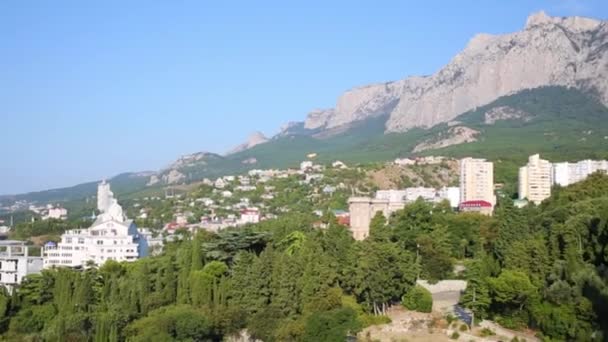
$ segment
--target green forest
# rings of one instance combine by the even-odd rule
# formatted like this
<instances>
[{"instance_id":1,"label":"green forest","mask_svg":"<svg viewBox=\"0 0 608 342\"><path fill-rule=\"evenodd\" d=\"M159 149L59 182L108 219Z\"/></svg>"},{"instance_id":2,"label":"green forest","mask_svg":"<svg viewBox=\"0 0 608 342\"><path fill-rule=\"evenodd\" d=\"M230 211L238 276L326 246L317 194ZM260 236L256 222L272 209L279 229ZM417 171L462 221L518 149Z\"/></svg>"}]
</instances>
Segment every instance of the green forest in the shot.
<instances>
[{"instance_id":1,"label":"green forest","mask_svg":"<svg viewBox=\"0 0 608 342\"><path fill-rule=\"evenodd\" d=\"M415 286L416 279L436 280L459 278L468 280L468 287L462 298L462 305L474 311L477 318L490 318L509 328L517 329L532 328L546 341L603 341L608 335L608 273L606 267L608 256L608 175L594 174L585 181L566 188L555 188L553 196L537 207L514 208L509 198L500 199L493 217L453 212L446 203L434 205L418 201L393 214L388 221L378 214L372 221L370 237L364 241L354 241L346 227L338 225L334 217L324 215L328 228L323 230L312 229L313 217L295 213L244 228L192 235L180 231L180 239L166 244L163 254L129 263L107 262L100 268L92 267L83 270L55 269L29 276L13 294L0 295L0 330L7 341L217 341L246 329L251 336L266 341L343 341L367 326L387 322L386 309L396 304L427 312L430 305L428 295ZM453 270L455 264L465 265L465 271L456 275Z\"/></svg>"}]
</instances>

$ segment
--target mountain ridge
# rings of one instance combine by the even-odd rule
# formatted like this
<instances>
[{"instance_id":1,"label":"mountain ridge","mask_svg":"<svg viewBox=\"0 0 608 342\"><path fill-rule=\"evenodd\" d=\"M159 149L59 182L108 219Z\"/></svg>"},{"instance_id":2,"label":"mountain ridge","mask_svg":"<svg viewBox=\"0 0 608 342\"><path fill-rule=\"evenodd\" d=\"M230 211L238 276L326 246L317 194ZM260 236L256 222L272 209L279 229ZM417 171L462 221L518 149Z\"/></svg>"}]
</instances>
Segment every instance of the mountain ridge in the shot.
<instances>
[{"instance_id":1,"label":"mountain ridge","mask_svg":"<svg viewBox=\"0 0 608 342\"><path fill-rule=\"evenodd\" d=\"M326 130L378 115L389 114L385 132L403 132L416 127L428 128L440 123L447 122L464 112L486 104L496 99L522 90L551 85L573 87L595 93L604 104L608 104L608 85L603 81L608 74L608 23L604 20L582 17L552 17L541 11L529 16L522 31L498 35L483 33L473 36L465 48L434 74L425 76L412 76L402 80L358 86L345 91L338 99L334 108L311 110L304 121L304 128L312 130Z\"/></svg>"},{"instance_id":2,"label":"mountain ridge","mask_svg":"<svg viewBox=\"0 0 608 342\"><path fill-rule=\"evenodd\" d=\"M516 95L526 90L549 86L571 88L593 97L605 106L608 101L608 26L606 21L580 17L552 17L541 12L528 17L523 31L497 35L481 33L474 36L463 50L451 59L449 63L433 75L409 77L402 80L353 87L339 97L334 108L312 110L304 121L288 123L282 126L280 132L269 139L259 133L225 155L207 152L199 152L183 156L148 179L147 186L160 186L194 181L202 178L242 172L252 168L281 167L292 165L310 152L320 152L332 156L339 152L357 157L351 160L364 160L363 156L369 156L370 161L410 155L418 144L422 144L417 151L421 153L435 153L437 149L428 147L444 146L440 151L454 149L441 140L457 137L453 141L463 141L467 147L484 141L484 128L477 134L478 127L464 127L445 132L440 140L434 134L464 114L492 103L506 96ZM500 120L504 116L522 116L516 110L508 108L491 114L489 120ZM465 132L469 138L457 138ZM402 144L398 147L392 146L397 140Z\"/></svg>"}]
</instances>

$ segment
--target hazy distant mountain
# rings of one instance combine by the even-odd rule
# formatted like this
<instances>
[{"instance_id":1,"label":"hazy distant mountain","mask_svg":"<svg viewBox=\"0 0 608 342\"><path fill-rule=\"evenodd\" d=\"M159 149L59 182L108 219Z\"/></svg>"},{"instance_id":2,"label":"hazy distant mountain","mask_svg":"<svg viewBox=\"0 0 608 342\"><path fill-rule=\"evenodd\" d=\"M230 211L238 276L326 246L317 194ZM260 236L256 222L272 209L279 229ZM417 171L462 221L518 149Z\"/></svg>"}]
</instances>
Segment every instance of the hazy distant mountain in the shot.
<instances>
[{"instance_id":1,"label":"hazy distant mountain","mask_svg":"<svg viewBox=\"0 0 608 342\"><path fill-rule=\"evenodd\" d=\"M608 104L608 25L606 21L577 17L557 18L541 12L529 17L523 31L501 35L479 34L472 38L464 50L453 58L446 66L431 76L409 78L399 81L361 86L348 91L338 98L335 108L310 111L304 123L304 128L311 130L328 130L379 115L389 115L385 128L385 132L403 132L416 127L431 127L439 123L448 122L462 113L487 104L499 97L542 86L562 86L573 87L592 93L604 104Z\"/></svg>"}]
</instances>

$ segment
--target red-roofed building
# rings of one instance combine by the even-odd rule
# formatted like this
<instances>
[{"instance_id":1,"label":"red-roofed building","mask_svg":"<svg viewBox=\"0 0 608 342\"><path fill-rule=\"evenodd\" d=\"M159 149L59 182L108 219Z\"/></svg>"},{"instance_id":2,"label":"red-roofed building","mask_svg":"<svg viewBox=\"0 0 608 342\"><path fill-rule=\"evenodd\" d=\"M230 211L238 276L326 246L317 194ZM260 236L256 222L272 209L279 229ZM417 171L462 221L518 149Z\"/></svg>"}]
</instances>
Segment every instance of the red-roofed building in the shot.
<instances>
[{"instance_id":1,"label":"red-roofed building","mask_svg":"<svg viewBox=\"0 0 608 342\"><path fill-rule=\"evenodd\" d=\"M337 216L337 220L340 225L349 226L350 226L350 216Z\"/></svg>"},{"instance_id":2,"label":"red-roofed building","mask_svg":"<svg viewBox=\"0 0 608 342\"><path fill-rule=\"evenodd\" d=\"M478 213L491 216L493 211L493 207L491 203L483 200L473 200L469 201L461 202L458 209L462 212L478 212Z\"/></svg>"},{"instance_id":3,"label":"red-roofed building","mask_svg":"<svg viewBox=\"0 0 608 342\"><path fill-rule=\"evenodd\" d=\"M258 208L248 208L246 209L241 211L241 215L239 221L240 225L260 223L260 212Z\"/></svg>"}]
</instances>

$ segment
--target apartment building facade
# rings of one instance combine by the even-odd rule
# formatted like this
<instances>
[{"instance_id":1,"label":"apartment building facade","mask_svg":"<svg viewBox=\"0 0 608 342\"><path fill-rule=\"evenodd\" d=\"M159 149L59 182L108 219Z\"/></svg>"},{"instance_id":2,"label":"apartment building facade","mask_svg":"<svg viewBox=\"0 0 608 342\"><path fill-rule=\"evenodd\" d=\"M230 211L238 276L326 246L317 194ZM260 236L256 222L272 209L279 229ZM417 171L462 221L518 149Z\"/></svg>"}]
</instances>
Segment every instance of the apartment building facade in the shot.
<instances>
[{"instance_id":1,"label":"apartment building facade","mask_svg":"<svg viewBox=\"0 0 608 342\"><path fill-rule=\"evenodd\" d=\"M527 164L519 169L519 199L525 199L538 205L545 199L551 196L551 189L553 182L553 173L552 164L548 161L540 158L539 154L536 154L529 157Z\"/></svg>"}]
</instances>

